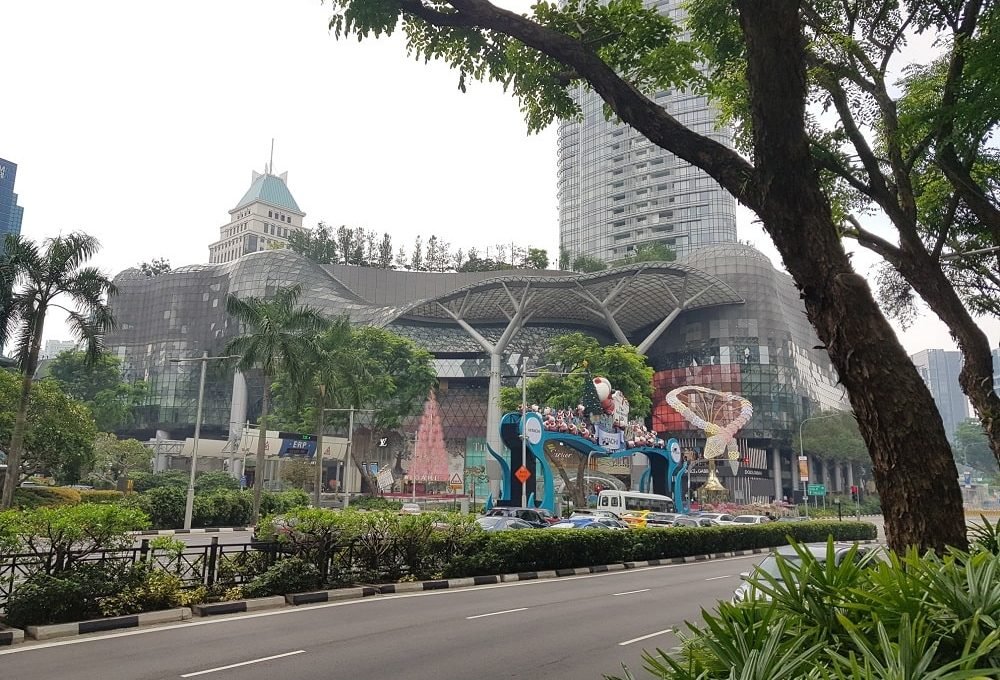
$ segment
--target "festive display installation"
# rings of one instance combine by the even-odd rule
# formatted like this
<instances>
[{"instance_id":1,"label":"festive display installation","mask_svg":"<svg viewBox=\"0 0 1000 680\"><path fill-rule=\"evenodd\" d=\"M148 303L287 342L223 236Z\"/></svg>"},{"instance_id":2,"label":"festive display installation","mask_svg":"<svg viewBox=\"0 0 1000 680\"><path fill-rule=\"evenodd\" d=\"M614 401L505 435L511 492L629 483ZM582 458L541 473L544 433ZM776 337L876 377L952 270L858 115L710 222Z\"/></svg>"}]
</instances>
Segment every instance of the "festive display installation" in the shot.
<instances>
[{"instance_id":1,"label":"festive display installation","mask_svg":"<svg viewBox=\"0 0 1000 680\"><path fill-rule=\"evenodd\" d=\"M449 482L449 456L444 441L440 409L434 392L431 391L425 405L423 413L417 428L412 461L407 472L408 480L415 482Z\"/></svg>"},{"instance_id":2,"label":"festive display installation","mask_svg":"<svg viewBox=\"0 0 1000 680\"><path fill-rule=\"evenodd\" d=\"M735 439L736 433L750 421L753 411L751 402L742 396L733 393L723 392L700 386L687 386L671 390L666 396L666 402L691 424L705 432L707 436L704 452L705 459L717 459L726 456L730 460L738 460L740 456ZM730 421L725 424L713 421L718 419Z\"/></svg>"}]
</instances>

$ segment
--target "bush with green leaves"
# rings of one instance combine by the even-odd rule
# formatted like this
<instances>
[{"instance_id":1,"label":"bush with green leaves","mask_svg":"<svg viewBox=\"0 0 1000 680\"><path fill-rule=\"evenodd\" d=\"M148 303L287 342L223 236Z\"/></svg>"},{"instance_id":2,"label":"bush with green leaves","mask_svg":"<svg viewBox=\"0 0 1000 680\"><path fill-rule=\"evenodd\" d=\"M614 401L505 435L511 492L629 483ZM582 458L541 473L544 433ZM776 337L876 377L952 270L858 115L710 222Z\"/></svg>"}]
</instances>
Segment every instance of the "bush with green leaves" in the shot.
<instances>
[{"instance_id":1,"label":"bush with green leaves","mask_svg":"<svg viewBox=\"0 0 1000 680\"><path fill-rule=\"evenodd\" d=\"M379 496L370 496L366 495L350 500L350 508L357 510L370 510L368 511L381 510L398 511L402 508L403 502L384 498Z\"/></svg>"},{"instance_id":2,"label":"bush with green leaves","mask_svg":"<svg viewBox=\"0 0 1000 680\"><path fill-rule=\"evenodd\" d=\"M70 567L76 554L116 550L131 546L134 538L130 532L146 528L149 524L148 517L140 511L115 505L82 504L74 506L43 507L21 511L13 510L0 513L0 536L6 537L0 545L12 551L30 553L36 556L35 568L47 574L53 574Z\"/></svg>"},{"instance_id":3,"label":"bush with green leaves","mask_svg":"<svg viewBox=\"0 0 1000 680\"><path fill-rule=\"evenodd\" d=\"M234 491L240 489L240 485L239 480L225 472L218 471L198 473L196 477L195 486L196 493L211 493L222 490L229 490Z\"/></svg>"},{"instance_id":4,"label":"bush with green leaves","mask_svg":"<svg viewBox=\"0 0 1000 680\"><path fill-rule=\"evenodd\" d=\"M289 490L291 491L273 492L265 492L262 497L261 506L261 516L266 516L284 513L297 508L307 507L310 501L309 496L305 491L299 490Z\"/></svg>"},{"instance_id":5,"label":"bush with green leaves","mask_svg":"<svg viewBox=\"0 0 1000 680\"><path fill-rule=\"evenodd\" d=\"M703 610L701 624L689 624L677 653L644 654L644 667L650 677L677 680L735 680L767 678L794 680L940 680L1000 677L1000 563L1000 556L985 551L971 554L955 551L945 555L909 553L903 557L888 553L861 558L851 553L837 562L831 542L823 559L801 546L796 546L797 560L776 557L777 573L756 572L749 578L755 593L737 604L722 602L714 611ZM636 677L626 669L626 679Z\"/></svg>"},{"instance_id":6,"label":"bush with green leaves","mask_svg":"<svg viewBox=\"0 0 1000 680\"><path fill-rule=\"evenodd\" d=\"M291 557L278 562L247 584L242 587L244 597L260 597L305 592L317 589L321 585L322 579L320 572L316 565L297 557Z\"/></svg>"},{"instance_id":7,"label":"bush with green leaves","mask_svg":"<svg viewBox=\"0 0 1000 680\"><path fill-rule=\"evenodd\" d=\"M90 490L79 490L80 503L105 504L113 504L120 503L124 496L123 492L115 490L99 490L94 489Z\"/></svg>"}]
</instances>

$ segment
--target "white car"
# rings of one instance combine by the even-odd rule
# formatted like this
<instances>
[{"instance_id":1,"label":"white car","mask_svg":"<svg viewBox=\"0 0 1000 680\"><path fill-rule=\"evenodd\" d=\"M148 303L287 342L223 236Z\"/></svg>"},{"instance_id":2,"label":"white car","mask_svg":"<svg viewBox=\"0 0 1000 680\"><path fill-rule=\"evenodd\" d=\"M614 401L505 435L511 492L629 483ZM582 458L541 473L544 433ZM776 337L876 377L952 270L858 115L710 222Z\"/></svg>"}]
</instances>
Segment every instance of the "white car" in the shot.
<instances>
[{"instance_id":1,"label":"white car","mask_svg":"<svg viewBox=\"0 0 1000 680\"><path fill-rule=\"evenodd\" d=\"M728 525L733 523L736 518L733 515L725 513L700 513L697 517L713 520L714 523L718 525Z\"/></svg>"},{"instance_id":2,"label":"white car","mask_svg":"<svg viewBox=\"0 0 1000 680\"><path fill-rule=\"evenodd\" d=\"M420 506L416 503L404 503L399 511L399 515L418 515L422 513Z\"/></svg>"},{"instance_id":3,"label":"white car","mask_svg":"<svg viewBox=\"0 0 1000 680\"><path fill-rule=\"evenodd\" d=\"M734 518L731 523L736 524L761 524L768 523L772 521L769 517L762 515L741 515Z\"/></svg>"}]
</instances>

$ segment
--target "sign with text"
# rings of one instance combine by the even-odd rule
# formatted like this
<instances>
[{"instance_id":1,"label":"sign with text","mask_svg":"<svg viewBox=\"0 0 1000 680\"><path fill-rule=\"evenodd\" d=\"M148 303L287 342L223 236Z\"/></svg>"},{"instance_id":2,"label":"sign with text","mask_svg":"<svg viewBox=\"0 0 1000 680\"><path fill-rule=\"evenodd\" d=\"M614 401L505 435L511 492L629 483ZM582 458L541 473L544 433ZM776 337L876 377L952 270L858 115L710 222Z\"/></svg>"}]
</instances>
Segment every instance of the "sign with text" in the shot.
<instances>
[{"instance_id":1,"label":"sign with text","mask_svg":"<svg viewBox=\"0 0 1000 680\"><path fill-rule=\"evenodd\" d=\"M798 457L798 464L800 481L804 483L808 482L809 478L808 463L808 458L804 455Z\"/></svg>"},{"instance_id":2,"label":"sign with text","mask_svg":"<svg viewBox=\"0 0 1000 680\"><path fill-rule=\"evenodd\" d=\"M826 489L825 485L821 484L808 484L807 491L808 495L813 496L826 496Z\"/></svg>"}]
</instances>

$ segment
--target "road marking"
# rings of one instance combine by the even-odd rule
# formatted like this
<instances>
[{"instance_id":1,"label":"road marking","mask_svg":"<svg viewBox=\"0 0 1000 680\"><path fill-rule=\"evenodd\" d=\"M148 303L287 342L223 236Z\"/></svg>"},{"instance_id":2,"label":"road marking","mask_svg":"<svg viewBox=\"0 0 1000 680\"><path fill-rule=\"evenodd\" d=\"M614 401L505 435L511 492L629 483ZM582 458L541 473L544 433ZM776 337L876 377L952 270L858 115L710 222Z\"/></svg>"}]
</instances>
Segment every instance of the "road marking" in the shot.
<instances>
[{"instance_id":1,"label":"road marking","mask_svg":"<svg viewBox=\"0 0 1000 680\"><path fill-rule=\"evenodd\" d=\"M36 651L57 647L103 641L111 639L150 634L200 626L219 625L264 617L294 615L320 609L349 606L365 606L388 601L418 597L465 595L488 589L558 585L577 580L621 576L629 576L654 571L696 567L701 568L701 563L686 563L654 566L551 579L541 579L453 589L448 589L371 597L360 599L300 606L229 616L212 617L206 620L193 620L114 633L88 635L70 639L36 643L27 643L0 651L0 656ZM715 564L759 558L759 554L712 560Z\"/></svg>"},{"instance_id":2,"label":"road marking","mask_svg":"<svg viewBox=\"0 0 1000 680\"><path fill-rule=\"evenodd\" d=\"M517 612L527 610L527 607L518 608L483 614L465 617L469 620L481 618L494 616L504 614Z\"/></svg>"},{"instance_id":3,"label":"road marking","mask_svg":"<svg viewBox=\"0 0 1000 680\"><path fill-rule=\"evenodd\" d=\"M668 628L663 630L628 640L618 643L619 646L625 646L661 635L674 632L673 629Z\"/></svg>"},{"instance_id":4,"label":"road marking","mask_svg":"<svg viewBox=\"0 0 1000 680\"><path fill-rule=\"evenodd\" d=\"M612 596L620 596L646 592L650 590L648 587L644 589L628 591L617 593L612 594Z\"/></svg>"},{"instance_id":5,"label":"road marking","mask_svg":"<svg viewBox=\"0 0 1000 680\"><path fill-rule=\"evenodd\" d=\"M710 581L722 579L729 578L732 576L730 575L724 575L722 576L712 577L704 579L707 581Z\"/></svg>"},{"instance_id":6,"label":"road marking","mask_svg":"<svg viewBox=\"0 0 1000 680\"><path fill-rule=\"evenodd\" d=\"M290 652L284 653L247 661L185 674L180 675L181 678L188 678L249 665L305 653L305 650L298 650Z\"/></svg>"}]
</instances>

